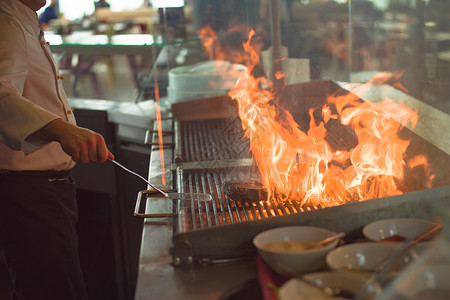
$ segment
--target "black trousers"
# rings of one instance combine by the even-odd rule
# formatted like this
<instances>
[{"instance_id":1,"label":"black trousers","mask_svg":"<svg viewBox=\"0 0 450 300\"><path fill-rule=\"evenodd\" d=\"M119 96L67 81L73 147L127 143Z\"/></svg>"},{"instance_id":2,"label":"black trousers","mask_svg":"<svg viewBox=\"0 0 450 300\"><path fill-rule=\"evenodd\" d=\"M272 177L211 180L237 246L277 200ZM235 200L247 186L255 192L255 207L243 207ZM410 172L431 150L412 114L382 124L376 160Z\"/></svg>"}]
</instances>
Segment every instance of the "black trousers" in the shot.
<instances>
[{"instance_id":1,"label":"black trousers","mask_svg":"<svg viewBox=\"0 0 450 300\"><path fill-rule=\"evenodd\" d=\"M75 184L69 172L30 172L11 172L0 175L0 250L3 254L14 286L12 299L51 300L81 300L88 299L79 261L76 225L78 213L77 209Z\"/></svg>"}]
</instances>

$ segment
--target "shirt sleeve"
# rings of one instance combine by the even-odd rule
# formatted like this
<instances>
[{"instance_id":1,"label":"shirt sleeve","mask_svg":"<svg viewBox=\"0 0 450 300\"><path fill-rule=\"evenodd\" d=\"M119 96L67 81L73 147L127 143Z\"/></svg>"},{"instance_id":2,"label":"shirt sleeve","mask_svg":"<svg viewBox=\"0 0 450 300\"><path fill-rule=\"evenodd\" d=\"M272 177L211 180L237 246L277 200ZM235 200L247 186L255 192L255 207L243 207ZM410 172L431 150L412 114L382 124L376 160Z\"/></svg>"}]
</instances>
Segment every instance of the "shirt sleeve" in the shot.
<instances>
[{"instance_id":1,"label":"shirt sleeve","mask_svg":"<svg viewBox=\"0 0 450 300\"><path fill-rule=\"evenodd\" d=\"M0 21L0 125L0 141L13 150L22 150L26 153L30 153L40 148L46 144L38 141L25 141L30 134L40 129L53 120L60 117L50 112L49 112L22 96L28 73L29 61L27 50L27 43L23 29L14 18L1 18Z\"/></svg>"}]
</instances>

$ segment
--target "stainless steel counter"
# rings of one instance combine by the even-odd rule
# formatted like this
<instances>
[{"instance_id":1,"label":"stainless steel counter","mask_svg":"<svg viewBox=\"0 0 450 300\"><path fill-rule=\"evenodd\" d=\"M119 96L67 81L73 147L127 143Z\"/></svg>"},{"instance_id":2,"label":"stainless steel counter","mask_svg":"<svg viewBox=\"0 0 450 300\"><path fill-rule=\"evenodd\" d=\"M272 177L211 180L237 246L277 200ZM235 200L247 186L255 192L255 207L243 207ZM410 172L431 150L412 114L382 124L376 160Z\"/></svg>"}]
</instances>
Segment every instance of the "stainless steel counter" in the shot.
<instances>
[{"instance_id":1,"label":"stainless steel counter","mask_svg":"<svg viewBox=\"0 0 450 300\"><path fill-rule=\"evenodd\" d=\"M203 267L197 267L191 270L182 270L174 269L171 263L171 257L169 254L169 243L163 243L168 240L170 235L168 226L160 225L152 225L146 224L144 228L143 241L141 251L141 260L135 299L139 300L154 299L219 299L223 295L236 286L256 276L256 267L253 260L242 262L220 264Z\"/></svg>"},{"instance_id":2,"label":"stainless steel counter","mask_svg":"<svg viewBox=\"0 0 450 300\"><path fill-rule=\"evenodd\" d=\"M238 285L248 280L256 277L256 266L253 259L232 263L217 264L204 267L200 266L187 270L173 268L170 250L172 243L172 229L173 225L170 217L146 219L144 225L140 256L139 272L135 300L160 299L220 299L221 295ZM163 198L157 198L146 205L145 213L150 214L172 212L172 204ZM150 174L160 174L160 158L158 148L154 148L150 162ZM172 155L171 151L164 151L166 166L165 176L169 187L172 183L170 165ZM154 184L162 188L160 175L148 179ZM164 140L165 144L172 142L172 136L165 136ZM170 128L170 121L164 121L164 129Z\"/></svg>"}]
</instances>

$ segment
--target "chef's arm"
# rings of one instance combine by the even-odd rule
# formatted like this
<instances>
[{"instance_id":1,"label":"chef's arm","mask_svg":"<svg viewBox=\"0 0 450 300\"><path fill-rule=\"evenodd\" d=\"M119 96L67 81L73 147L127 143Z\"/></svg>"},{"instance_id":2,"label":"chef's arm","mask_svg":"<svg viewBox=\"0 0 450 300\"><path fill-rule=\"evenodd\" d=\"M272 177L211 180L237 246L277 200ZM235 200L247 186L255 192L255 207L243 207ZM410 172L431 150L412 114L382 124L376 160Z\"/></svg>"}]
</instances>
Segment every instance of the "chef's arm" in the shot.
<instances>
[{"instance_id":1,"label":"chef's arm","mask_svg":"<svg viewBox=\"0 0 450 300\"><path fill-rule=\"evenodd\" d=\"M114 155L108 150L104 139L101 135L93 131L73 125L61 119L55 119L40 129L33 133L28 137L34 140L51 141L59 142L63 150L75 160L73 161L86 163L93 162L104 162L109 158L114 160Z\"/></svg>"}]
</instances>

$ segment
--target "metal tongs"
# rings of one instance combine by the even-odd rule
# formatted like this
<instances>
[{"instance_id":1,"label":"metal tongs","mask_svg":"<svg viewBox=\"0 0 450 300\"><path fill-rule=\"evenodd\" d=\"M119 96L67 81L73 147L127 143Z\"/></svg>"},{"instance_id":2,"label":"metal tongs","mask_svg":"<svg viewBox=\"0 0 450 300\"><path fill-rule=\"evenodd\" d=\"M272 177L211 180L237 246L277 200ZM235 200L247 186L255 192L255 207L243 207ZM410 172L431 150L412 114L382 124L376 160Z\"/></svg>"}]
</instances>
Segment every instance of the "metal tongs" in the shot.
<instances>
[{"instance_id":1,"label":"metal tongs","mask_svg":"<svg viewBox=\"0 0 450 300\"><path fill-rule=\"evenodd\" d=\"M202 193L179 193L171 192L169 193L165 192L154 185L147 180L142 176L135 172L127 168L115 160L113 159L108 158L108 160L112 162L124 170L138 177L145 182L151 187L155 190L160 193L165 197L171 199L187 201L208 201L212 200L212 196L210 194Z\"/></svg>"}]
</instances>

